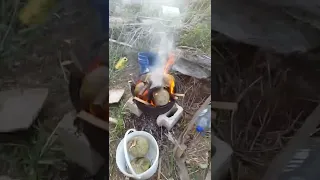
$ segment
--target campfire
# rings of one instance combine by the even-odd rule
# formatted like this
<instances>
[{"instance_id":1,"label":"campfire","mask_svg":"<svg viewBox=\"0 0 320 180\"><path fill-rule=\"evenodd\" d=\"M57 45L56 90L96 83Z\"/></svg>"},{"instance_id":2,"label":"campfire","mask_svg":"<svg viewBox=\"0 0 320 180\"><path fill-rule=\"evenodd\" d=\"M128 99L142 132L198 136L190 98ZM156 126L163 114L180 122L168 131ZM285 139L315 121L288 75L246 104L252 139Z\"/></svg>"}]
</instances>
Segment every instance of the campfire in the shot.
<instances>
[{"instance_id":1,"label":"campfire","mask_svg":"<svg viewBox=\"0 0 320 180\"><path fill-rule=\"evenodd\" d=\"M151 72L144 74L140 76L138 81L134 82L131 81L131 91L135 101L139 109L143 112L148 114L157 115L162 114L170 110L173 106L178 95L177 93L176 95L175 81L174 77L169 73L169 71L174 62L174 56L175 55L171 54L168 59L166 63L163 71L159 74L152 74L157 72ZM159 82L155 82L152 80L152 76L159 76Z\"/></svg>"}]
</instances>

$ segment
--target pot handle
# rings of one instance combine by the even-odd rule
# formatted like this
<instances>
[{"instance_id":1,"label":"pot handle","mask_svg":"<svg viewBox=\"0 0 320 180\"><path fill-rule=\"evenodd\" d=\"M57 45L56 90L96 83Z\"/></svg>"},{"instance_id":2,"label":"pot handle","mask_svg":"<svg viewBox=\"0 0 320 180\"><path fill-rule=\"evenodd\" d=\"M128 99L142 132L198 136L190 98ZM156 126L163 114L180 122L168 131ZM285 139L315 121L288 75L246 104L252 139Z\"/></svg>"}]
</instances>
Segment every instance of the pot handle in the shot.
<instances>
[{"instance_id":1,"label":"pot handle","mask_svg":"<svg viewBox=\"0 0 320 180\"><path fill-rule=\"evenodd\" d=\"M136 176L134 177L140 179L140 176L137 175L133 169L131 165L129 156L128 152L127 143L127 135L132 132L133 132L137 131L134 129L130 129L125 133L124 138L124 153L126 161L127 164L133 176Z\"/></svg>"}]
</instances>

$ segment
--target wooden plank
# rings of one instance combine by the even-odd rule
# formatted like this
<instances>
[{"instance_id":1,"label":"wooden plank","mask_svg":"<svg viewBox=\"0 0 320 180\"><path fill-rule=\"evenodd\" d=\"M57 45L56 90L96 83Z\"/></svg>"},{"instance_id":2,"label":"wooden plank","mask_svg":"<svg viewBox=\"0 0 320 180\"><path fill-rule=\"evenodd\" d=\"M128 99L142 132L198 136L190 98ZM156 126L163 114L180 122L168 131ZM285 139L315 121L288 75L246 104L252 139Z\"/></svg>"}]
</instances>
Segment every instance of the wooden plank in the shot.
<instances>
[{"instance_id":1,"label":"wooden plank","mask_svg":"<svg viewBox=\"0 0 320 180\"><path fill-rule=\"evenodd\" d=\"M188 170L185 164L185 159L180 156L184 153L185 149L180 148L185 146L186 136L189 132L194 126L195 121L203 109L204 110L208 106L211 101L211 94L195 113L192 119L188 124L187 128L180 134L178 141L175 145L174 150L174 155L176 162L177 166L179 167L179 171L180 179L183 180L190 180L189 173L188 175Z\"/></svg>"},{"instance_id":2,"label":"wooden plank","mask_svg":"<svg viewBox=\"0 0 320 180\"><path fill-rule=\"evenodd\" d=\"M266 172L264 178L261 180L277 180L279 175L288 162L293 156L296 150L303 147L308 142L307 139L310 138L310 133L315 132L316 128L320 123L320 105L318 105L315 109L307 118L305 122L302 127L301 127L293 138L289 141L287 145L282 151L282 152L277 155L270 164L269 168Z\"/></svg>"},{"instance_id":3,"label":"wooden plank","mask_svg":"<svg viewBox=\"0 0 320 180\"><path fill-rule=\"evenodd\" d=\"M137 97L132 98L146 105L152 105L146 101L143 100Z\"/></svg>"},{"instance_id":4,"label":"wooden plank","mask_svg":"<svg viewBox=\"0 0 320 180\"><path fill-rule=\"evenodd\" d=\"M93 125L106 131L109 131L109 123L100 119L85 111L82 111L77 114L77 117L88 122Z\"/></svg>"},{"instance_id":5,"label":"wooden plank","mask_svg":"<svg viewBox=\"0 0 320 180\"><path fill-rule=\"evenodd\" d=\"M239 105L235 102L226 102L212 101L211 106L213 108L219 109L232 110L237 110L238 106Z\"/></svg>"},{"instance_id":6,"label":"wooden plank","mask_svg":"<svg viewBox=\"0 0 320 180\"><path fill-rule=\"evenodd\" d=\"M207 174L207 175L205 180L211 180L212 179L211 176L211 164L210 164Z\"/></svg>"}]
</instances>

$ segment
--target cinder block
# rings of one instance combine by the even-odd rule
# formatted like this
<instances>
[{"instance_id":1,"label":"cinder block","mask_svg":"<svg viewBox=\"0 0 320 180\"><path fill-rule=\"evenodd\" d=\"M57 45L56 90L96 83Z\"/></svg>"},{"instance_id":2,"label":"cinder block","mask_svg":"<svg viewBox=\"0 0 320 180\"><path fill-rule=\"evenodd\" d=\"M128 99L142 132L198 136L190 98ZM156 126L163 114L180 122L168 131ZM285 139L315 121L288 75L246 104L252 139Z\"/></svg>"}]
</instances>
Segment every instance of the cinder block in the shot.
<instances>
[{"instance_id":1,"label":"cinder block","mask_svg":"<svg viewBox=\"0 0 320 180\"><path fill-rule=\"evenodd\" d=\"M183 112L183 108L177 104L175 104L171 110L170 110L166 113L158 116L157 121L157 125L159 126L163 126L167 128L167 130L169 130L181 119Z\"/></svg>"},{"instance_id":2,"label":"cinder block","mask_svg":"<svg viewBox=\"0 0 320 180\"><path fill-rule=\"evenodd\" d=\"M142 112L133 101L133 100L132 96L131 99L130 97L126 103L125 102L124 109L127 109L132 113L139 117L141 116Z\"/></svg>"},{"instance_id":3,"label":"cinder block","mask_svg":"<svg viewBox=\"0 0 320 180\"><path fill-rule=\"evenodd\" d=\"M60 141L63 145L63 149L65 154L69 159L85 169L90 173L94 176L102 166L104 164L104 160L96 151L92 149L89 142L84 134L80 134L76 132L76 128L73 125L73 124L75 117L75 113L67 113L61 121L57 129L57 132L59 136Z\"/></svg>"}]
</instances>

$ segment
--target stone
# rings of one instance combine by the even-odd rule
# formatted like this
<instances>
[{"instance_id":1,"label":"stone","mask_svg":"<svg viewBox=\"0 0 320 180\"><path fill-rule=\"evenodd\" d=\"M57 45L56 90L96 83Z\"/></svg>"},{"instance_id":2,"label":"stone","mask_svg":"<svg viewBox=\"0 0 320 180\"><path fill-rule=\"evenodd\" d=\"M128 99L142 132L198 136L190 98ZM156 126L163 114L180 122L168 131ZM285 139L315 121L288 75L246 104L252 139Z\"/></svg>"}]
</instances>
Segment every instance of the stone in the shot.
<instances>
[{"instance_id":1,"label":"stone","mask_svg":"<svg viewBox=\"0 0 320 180\"><path fill-rule=\"evenodd\" d=\"M171 130L172 127L181 119L183 112L183 108L177 104L175 104L172 108L171 110L170 110L166 113L158 116L157 121L157 125L161 127L162 126L166 127L168 131Z\"/></svg>"},{"instance_id":2,"label":"stone","mask_svg":"<svg viewBox=\"0 0 320 180\"><path fill-rule=\"evenodd\" d=\"M113 90L109 90L109 104L111 104L118 103L121 99L125 91L124 89L111 89Z\"/></svg>"},{"instance_id":3,"label":"stone","mask_svg":"<svg viewBox=\"0 0 320 180\"><path fill-rule=\"evenodd\" d=\"M211 163L212 168L211 169L213 175L212 179L221 179L227 174L231 164L231 156L233 152L230 146L226 143L215 136L213 136L213 140L212 140L215 151L215 152L213 155Z\"/></svg>"},{"instance_id":4,"label":"stone","mask_svg":"<svg viewBox=\"0 0 320 180\"><path fill-rule=\"evenodd\" d=\"M319 8L317 8L320 2L315 0L305 1L301 0L297 1L275 1L261 0L250 3L242 3L241 1L231 0L216 0L211 3L212 9L211 19L212 25L212 29L225 35L235 40L262 48L275 51L275 52L288 54L294 52L306 52L319 46L320 42L320 31L309 21L319 21ZM296 9L303 12L298 14L294 13L293 16L298 16L304 14L311 14L311 17L316 17L318 18L304 19L308 17L302 17L298 19L291 16L292 12L288 12L292 9ZM316 11L318 15L312 13Z\"/></svg>"},{"instance_id":5,"label":"stone","mask_svg":"<svg viewBox=\"0 0 320 180\"><path fill-rule=\"evenodd\" d=\"M37 116L43 105L48 95L48 89L44 88L40 88L36 89L22 89L8 90L0 92L0 132L10 132L19 130L28 129L32 124Z\"/></svg>"},{"instance_id":6,"label":"stone","mask_svg":"<svg viewBox=\"0 0 320 180\"><path fill-rule=\"evenodd\" d=\"M128 110L132 113L139 117L141 116L142 112L133 101L133 97L129 98L127 102L125 104L123 108Z\"/></svg>"},{"instance_id":7,"label":"stone","mask_svg":"<svg viewBox=\"0 0 320 180\"><path fill-rule=\"evenodd\" d=\"M86 136L81 133L77 133L77 128L73 125L76 116L74 112L69 112L71 113L66 114L58 125L57 132L59 136L60 141L63 146L63 150L67 158L87 170L91 175L95 175L97 173L104 163L104 159L94 150L92 148Z\"/></svg>"},{"instance_id":8,"label":"stone","mask_svg":"<svg viewBox=\"0 0 320 180\"><path fill-rule=\"evenodd\" d=\"M180 58L176 60L174 66L173 64L172 70L176 71L188 76L194 77L198 79L205 79L211 76L211 72L208 70L200 66L193 62L186 60L182 58Z\"/></svg>"}]
</instances>

